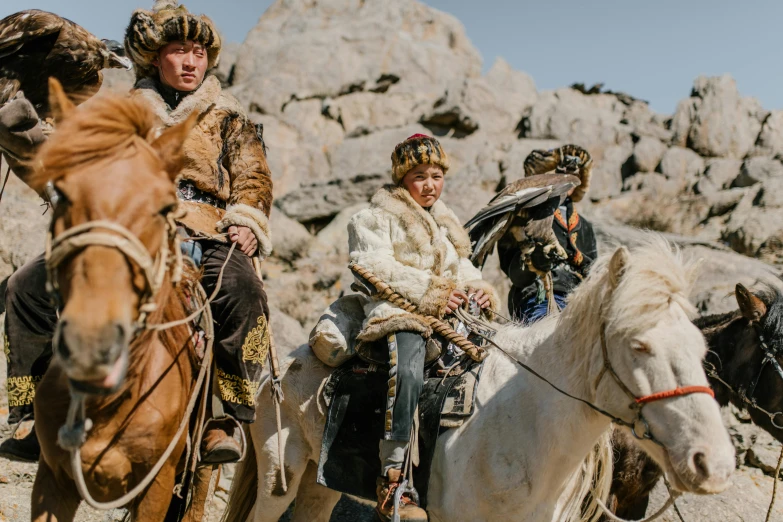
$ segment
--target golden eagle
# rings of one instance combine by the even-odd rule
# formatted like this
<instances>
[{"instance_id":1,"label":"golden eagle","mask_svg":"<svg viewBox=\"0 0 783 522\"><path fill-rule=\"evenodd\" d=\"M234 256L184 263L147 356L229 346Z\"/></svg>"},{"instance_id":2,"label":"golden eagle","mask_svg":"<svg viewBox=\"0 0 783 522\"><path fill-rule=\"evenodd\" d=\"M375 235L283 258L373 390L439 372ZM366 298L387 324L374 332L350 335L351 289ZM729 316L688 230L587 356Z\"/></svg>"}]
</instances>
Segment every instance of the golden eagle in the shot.
<instances>
[{"instance_id":1,"label":"golden eagle","mask_svg":"<svg viewBox=\"0 0 783 522\"><path fill-rule=\"evenodd\" d=\"M59 81L68 95L78 101L88 98L99 90L103 79L101 70L105 68L121 68L130 69L132 63L123 54L122 46L118 42L99 39L83 28L71 21L52 13L34 9L18 12L0 20L0 106L14 98L19 90L33 105L41 118L47 117L50 111L48 97L48 77L54 77Z\"/></svg>"},{"instance_id":2,"label":"golden eagle","mask_svg":"<svg viewBox=\"0 0 783 522\"><path fill-rule=\"evenodd\" d=\"M522 259L527 260L537 246L541 246L547 256L553 256L562 260L566 258L566 253L560 245L552 228L555 211L567 195L570 190L580 185L580 180L576 176L557 173L531 176L520 179L508 185L471 219L466 224L473 246L472 262L479 268L483 267L487 257L494 249L496 243L505 236L514 241L522 251Z\"/></svg>"}]
</instances>

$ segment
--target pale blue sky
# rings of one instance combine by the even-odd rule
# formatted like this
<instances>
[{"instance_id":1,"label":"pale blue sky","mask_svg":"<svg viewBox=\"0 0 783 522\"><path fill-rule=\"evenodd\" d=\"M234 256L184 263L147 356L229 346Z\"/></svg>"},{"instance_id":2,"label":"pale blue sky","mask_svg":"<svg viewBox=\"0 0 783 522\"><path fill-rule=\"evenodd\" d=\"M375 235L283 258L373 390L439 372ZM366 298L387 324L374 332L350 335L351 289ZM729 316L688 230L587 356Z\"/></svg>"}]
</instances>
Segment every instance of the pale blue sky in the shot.
<instances>
[{"instance_id":1,"label":"pale blue sky","mask_svg":"<svg viewBox=\"0 0 783 522\"><path fill-rule=\"evenodd\" d=\"M424 0L428 4L455 15L465 24L468 36L484 57L485 69L500 55L513 66L531 74L540 90L565 86L577 81L587 83L604 82L607 88L624 91L651 102L653 109L665 113L673 112L678 100L688 95L694 78L700 74L713 75L732 73L742 94L758 97L767 109L783 109L783 30L783 1L775 0L562 0ZM153 0L4 0L0 5L0 18L21 9L36 8L52 11L72 19L101 37L120 39L133 8L151 6ZM184 2L191 10L210 14L229 41L242 41L272 0L190 0Z\"/></svg>"}]
</instances>

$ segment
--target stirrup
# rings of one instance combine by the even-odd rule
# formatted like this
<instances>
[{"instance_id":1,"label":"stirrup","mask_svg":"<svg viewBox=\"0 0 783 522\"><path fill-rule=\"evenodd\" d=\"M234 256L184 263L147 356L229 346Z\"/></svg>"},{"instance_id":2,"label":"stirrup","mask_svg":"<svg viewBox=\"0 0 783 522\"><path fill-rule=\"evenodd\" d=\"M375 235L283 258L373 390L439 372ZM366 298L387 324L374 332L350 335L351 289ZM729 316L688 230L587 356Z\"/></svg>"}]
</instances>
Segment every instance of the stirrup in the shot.
<instances>
[{"instance_id":1,"label":"stirrup","mask_svg":"<svg viewBox=\"0 0 783 522\"><path fill-rule=\"evenodd\" d=\"M407 478L404 478L399 484L394 493L393 500L393 507L391 519L391 522L400 522L400 515L399 511L402 504L402 498L404 494L410 494L414 504L419 507L420 502L418 493L413 486L408 486L409 482Z\"/></svg>"},{"instance_id":2,"label":"stirrup","mask_svg":"<svg viewBox=\"0 0 783 522\"><path fill-rule=\"evenodd\" d=\"M240 434L240 456L237 462L241 462L245 459L247 452L247 440L243 424L232 416L227 414L223 416L208 419L204 425L201 436L199 439L199 445L203 440L203 436L209 429L211 423L217 421L222 421L231 420L236 425L236 429ZM199 462L203 462L203 456L200 447L198 452Z\"/></svg>"}]
</instances>

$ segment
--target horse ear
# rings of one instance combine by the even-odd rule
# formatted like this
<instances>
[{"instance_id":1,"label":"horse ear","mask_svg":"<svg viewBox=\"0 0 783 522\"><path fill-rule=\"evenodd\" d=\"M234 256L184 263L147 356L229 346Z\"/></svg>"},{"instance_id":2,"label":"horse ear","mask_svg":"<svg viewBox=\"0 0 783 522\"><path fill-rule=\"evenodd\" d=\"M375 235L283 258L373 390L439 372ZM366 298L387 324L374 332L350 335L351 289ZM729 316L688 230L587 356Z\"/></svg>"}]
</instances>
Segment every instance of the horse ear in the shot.
<instances>
[{"instance_id":1,"label":"horse ear","mask_svg":"<svg viewBox=\"0 0 783 522\"><path fill-rule=\"evenodd\" d=\"M60 82L55 77L50 77L48 81L49 85L49 103L56 121L60 121L64 118L75 108L75 104L68 98Z\"/></svg>"},{"instance_id":2,"label":"horse ear","mask_svg":"<svg viewBox=\"0 0 783 522\"><path fill-rule=\"evenodd\" d=\"M751 292L741 284L737 283L735 290L735 295L741 312L743 316L750 321L758 321L766 314L767 310L766 306L762 300Z\"/></svg>"},{"instance_id":3,"label":"horse ear","mask_svg":"<svg viewBox=\"0 0 783 522\"><path fill-rule=\"evenodd\" d=\"M627 265L630 255L628 250L625 246L621 246L614 253L609 263L609 275L611 287L614 290L618 285Z\"/></svg>"},{"instance_id":4,"label":"horse ear","mask_svg":"<svg viewBox=\"0 0 783 522\"><path fill-rule=\"evenodd\" d=\"M184 163L183 144L189 133L194 127L199 116L198 112L193 112L185 121L163 131L160 136L150 144L155 149L164 165L166 171L172 180L176 179Z\"/></svg>"}]
</instances>

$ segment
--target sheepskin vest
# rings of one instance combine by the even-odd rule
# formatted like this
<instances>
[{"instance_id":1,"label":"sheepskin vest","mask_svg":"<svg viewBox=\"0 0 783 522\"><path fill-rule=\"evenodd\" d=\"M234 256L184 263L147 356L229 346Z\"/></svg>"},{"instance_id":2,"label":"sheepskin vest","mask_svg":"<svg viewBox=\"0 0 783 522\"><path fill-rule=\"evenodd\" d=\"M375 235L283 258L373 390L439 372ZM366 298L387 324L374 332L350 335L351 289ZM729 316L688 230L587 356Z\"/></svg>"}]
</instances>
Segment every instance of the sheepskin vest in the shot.
<instances>
[{"instance_id":1,"label":"sheepskin vest","mask_svg":"<svg viewBox=\"0 0 783 522\"><path fill-rule=\"evenodd\" d=\"M163 98L153 78L143 78L136 83L132 95L148 102L166 128L185 121L194 111L200 115L196 126L184 143L185 163L179 179L190 181L196 188L225 203L225 210L212 205L190 201L182 201L187 213L181 221L194 234L223 240L219 235L231 225L248 226L257 237L260 256L268 256L272 249L268 218L272 203L272 182L262 142L237 100L223 91L217 78L209 75L196 91L188 95L172 110Z\"/></svg>"},{"instance_id":2,"label":"sheepskin vest","mask_svg":"<svg viewBox=\"0 0 783 522\"><path fill-rule=\"evenodd\" d=\"M350 260L374 274L415 305L422 315L441 317L452 290L482 290L491 296L491 308L497 310L498 296L494 288L482 279L481 272L468 260L471 250L469 238L455 215L442 201L437 201L428 212L418 204L403 187L389 185L382 188L373 196L370 207L357 213L352 217L348 227ZM413 331L429 337L431 331L420 319L386 301L372 298L365 305L365 319L359 339L372 342L396 331Z\"/></svg>"}]
</instances>

